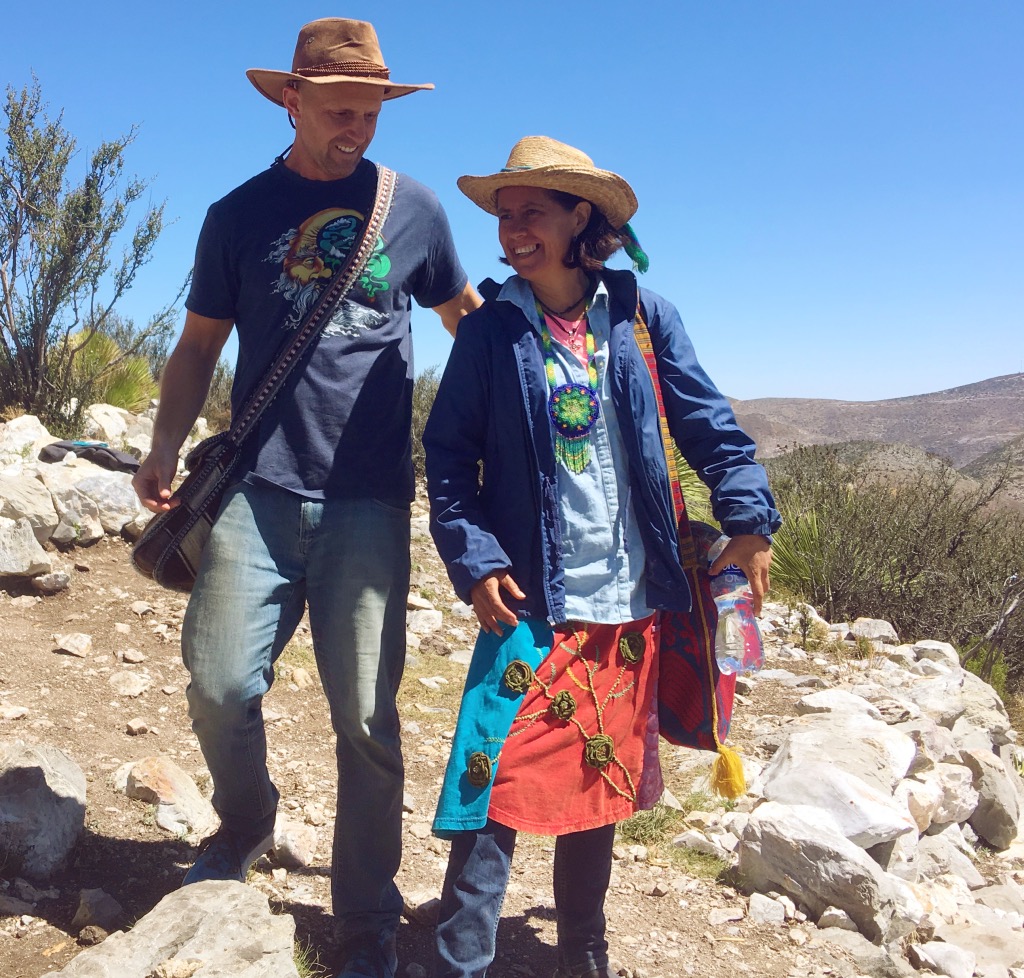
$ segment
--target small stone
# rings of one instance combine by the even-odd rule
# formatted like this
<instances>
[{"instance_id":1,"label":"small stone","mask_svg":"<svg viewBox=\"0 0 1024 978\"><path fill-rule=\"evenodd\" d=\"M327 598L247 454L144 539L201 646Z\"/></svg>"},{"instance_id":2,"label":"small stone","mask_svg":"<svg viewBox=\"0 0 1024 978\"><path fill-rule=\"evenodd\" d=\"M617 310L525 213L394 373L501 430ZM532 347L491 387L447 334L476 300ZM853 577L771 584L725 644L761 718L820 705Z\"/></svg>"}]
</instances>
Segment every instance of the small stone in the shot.
<instances>
[{"instance_id":1,"label":"small stone","mask_svg":"<svg viewBox=\"0 0 1024 978\"><path fill-rule=\"evenodd\" d=\"M748 915L752 922L776 925L784 924L786 917L786 911L781 903L763 894L755 892L751 894L749 902Z\"/></svg>"},{"instance_id":2,"label":"small stone","mask_svg":"<svg viewBox=\"0 0 1024 978\"><path fill-rule=\"evenodd\" d=\"M140 618L148 614L154 614L154 608L147 602L139 600L134 602L130 606L130 610Z\"/></svg>"},{"instance_id":3,"label":"small stone","mask_svg":"<svg viewBox=\"0 0 1024 978\"><path fill-rule=\"evenodd\" d=\"M7 720L15 720L25 718L29 713L28 708L11 704L0 704L0 719Z\"/></svg>"},{"instance_id":4,"label":"small stone","mask_svg":"<svg viewBox=\"0 0 1024 978\"><path fill-rule=\"evenodd\" d=\"M83 946L93 946L103 942L109 935L103 928L95 925L87 925L80 930L77 940L79 944Z\"/></svg>"},{"instance_id":5,"label":"small stone","mask_svg":"<svg viewBox=\"0 0 1024 978\"><path fill-rule=\"evenodd\" d=\"M139 650L132 648L126 648L121 654L121 658L123 662L131 664L138 664L146 661L146 656Z\"/></svg>"},{"instance_id":6,"label":"small stone","mask_svg":"<svg viewBox=\"0 0 1024 978\"><path fill-rule=\"evenodd\" d=\"M313 678L307 669L301 667L297 667L292 671L291 680L299 689L305 689L311 687L314 682Z\"/></svg>"},{"instance_id":7,"label":"small stone","mask_svg":"<svg viewBox=\"0 0 1024 978\"><path fill-rule=\"evenodd\" d=\"M283 869L295 871L312 865L315 856L318 838L316 830L313 826L279 818L274 833L273 847L271 853L272 862Z\"/></svg>"},{"instance_id":8,"label":"small stone","mask_svg":"<svg viewBox=\"0 0 1024 978\"><path fill-rule=\"evenodd\" d=\"M434 606L432 602L418 594L410 592L407 598L407 610L411 611L424 610L434 610Z\"/></svg>"},{"instance_id":9,"label":"small stone","mask_svg":"<svg viewBox=\"0 0 1024 978\"><path fill-rule=\"evenodd\" d=\"M433 676L431 677L418 677L418 681L429 689L437 691L444 685L448 684L448 678L441 676Z\"/></svg>"},{"instance_id":10,"label":"small stone","mask_svg":"<svg viewBox=\"0 0 1024 978\"><path fill-rule=\"evenodd\" d=\"M858 929L856 924L845 911L835 907L830 906L823 911L818 921L818 927L822 929L833 927L856 932Z\"/></svg>"},{"instance_id":11,"label":"small stone","mask_svg":"<svg viewBox=\"0 0 1024 978\"><path fill-rule=\"evenodd\" d=\"M662 883L656 883L650 891L650 895L654 897L663 897L668 895L672 891L669 887Z\"/></svg>"},{"instance_id":12,"label":"small stone","mask_svg":"<svg viewBox=\"0 0 1024 978\"><path fill-rule=\"evenodd\" d=\"M56 571L31 578L31 584L34 590L43 595L54 595L67 589L70 585L71 580L68 572Z\"/></svg>"},{"instance_id":13,"label":"small stone","mask_svg":"<svg viewBox=\"0 0 1024 978\"><path fill-rule=\"evenodd\" d=\"M436 892L425 890L416 890L403 896L403 913L409 921L426 927L432 927L437 924L440 906L440 899Z\"/></svg>"},{"instance_id":14,"label":"small stone","mask_svg":"<svg viewBox=\"0 0 1024 978\"><path fill-rule=\"evenodd\" d=\"M808 934L802 929L795 927L789 930L788 935L790 942L798 946L802 946L808 942Z\"/></svg>"},{"instance_id":15,"label":"small stone","mask_svg":"<svg viewBox=\"0 0 1024 978\"><path fill-rule=\"evenodd\" d=\"M416 802L414 797L406 790L403 795L403 812L413 814L416 810Z\"/></svg>"},{"instance_id":16,"label":"small stone","mask_svg":"<svg viewBox=\"0 0 1024 978\"><path fill-rule=\"evenodd\" d=\"M136 672L120 671L111 675L108 679L108 683L121 695L131 698L136 698L146 692L150 686L150 681L149 677Z\"/></svg>"},{"instance_id":17,"label":"small stone","mask_svg":"<svg viewBox=\"0 0 1024 978\"><path fill-rule=\"evenodd\" d=\"M423 840L430 838L431 832L430 825L426 823L413 823L409 828L410 834L415 838Z\"/></svg>"},{"instance_id":18,"label":"small stone","mask_svg":"<svg viewBox=\"0 0 1024 978\"><path fill-rule=\"evenodd\" d=\"M40 596L27 595L23 595L11 599L10 604L15 608L19 610L27 609L33 607L41 601Z\"/></svg>"},{"instance_id":19,"label":"small stone","mask_svg":"<svg viewBox=\"0 0 1024 978\"><path fill-rule=\"evenodd\" d=\"M128 721L125 728L126 733L130 736L137 736L145 734L149 731L149 727L147 721L140 717L136 717Z\"/></svg>"},{"instance_id":20,"label":"small stone","mask_svg":"<svg viewBox=\"0 0 1024 978\"><path fill-rule=\"evenodd\" d=\"M745 915L744 910L737 908L715 908L710 911L707 918L710 925L714 927L719 927L725 924L742 920Z\"/></svg>"},{"instance_id":21,"label":"small stone","mask_svg":"<svg viewBox=\"0 0 1024 978\"><path fill-rule=\"evenodd\" d=\"M92 651L92 636L82 633L57 633L52 636L56 652L82 658L88 657Z\"/></svg>"},{"instance_id":22,"label":"small stone","mask_svg":"<svg viewBox=\"0 0 1024 978\"><path fill-rule=\"evenodd\" d=\"M117 622L113 626L115 633L126 635L131 633L131 627L129 624Z\"/></svg>"},{"instance_id":23,"label":"small stone","mask_svg":"<svg viewBox=\"0 0 1024 978\"><path fill-rule=\"evenodd\" d=\"M125 918L124 910L119 903L101 888L81 889L79 896L79 905L71 924L72 929L80 929L87 926L97 926L108 933L119 929Z\"/></svg>"}]
</instances>

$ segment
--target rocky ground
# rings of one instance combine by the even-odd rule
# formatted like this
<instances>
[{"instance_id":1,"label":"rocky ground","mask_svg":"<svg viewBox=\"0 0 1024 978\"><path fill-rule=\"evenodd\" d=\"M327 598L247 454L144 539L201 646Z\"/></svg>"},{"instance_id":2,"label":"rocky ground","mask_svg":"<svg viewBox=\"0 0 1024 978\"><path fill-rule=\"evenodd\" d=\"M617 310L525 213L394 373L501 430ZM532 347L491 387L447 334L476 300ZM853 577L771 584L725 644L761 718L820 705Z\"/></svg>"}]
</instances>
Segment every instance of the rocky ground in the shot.
<instances>
[{"instance_id":1,"label":"rocky ground","mask_svg":"<svg viewBox=\"0 0 1024 978\"><path fill-rule=\"evenodd\" d=\"M187 719L178 642L185 598L163 591L132 571L126 543L110 537L67 555L75 567L69 590L46 599L14 589L0 595L0 738L44 742L62 748L83 768L88 780L86 828L66 868L45 884L0 879L0 976L34 978L59 970L81 950L75 916L81 889L100 888L120 902L129 923L141 917L178 884L195 851L189 839L159 828L153 806L127 797L117 775L126 763L154 755L172 759L205 790L209 780ZM852 978L872 969L826 938L794 908L783 923L759 923L744 896L729 884L724 862L671 845L671 839L714 804L706 793L708 756L662 745L666 784L681 808L627 826L619 842L607 907L613 956L631 978L724 977L739 973L773 978L834 975ZM410 650L401 696L408 790L404 859L399 881L411 910L398 935L404 976L423 978L430 932L419 911L439 892L447 847L428 832L475 628L474 621L453 611L454 597L417 512L413 548L413 607L424 608L415 628L426 633L442 611L442 625ZM265 701L271 765L287 817L316 831L315 856L307 868L289 871L260 864L248 883L268 896L276 912L292 914L313 975L328 974L338 964L330 913L328 866L334 799L333 741L305 627L301 628L278 664L278 680ZM513 870L492 978L548 976L555 966L550 839L522 837ZM753 751L754 728L767 716L785 718L806 690L765 680L737 705L730 741ZM75 651L56 651L73 632L89 637ZM995 860L981 869L996 880L1013 868ZM823 667L803 662L803 672Z\"/></svg>"}]
</instances>

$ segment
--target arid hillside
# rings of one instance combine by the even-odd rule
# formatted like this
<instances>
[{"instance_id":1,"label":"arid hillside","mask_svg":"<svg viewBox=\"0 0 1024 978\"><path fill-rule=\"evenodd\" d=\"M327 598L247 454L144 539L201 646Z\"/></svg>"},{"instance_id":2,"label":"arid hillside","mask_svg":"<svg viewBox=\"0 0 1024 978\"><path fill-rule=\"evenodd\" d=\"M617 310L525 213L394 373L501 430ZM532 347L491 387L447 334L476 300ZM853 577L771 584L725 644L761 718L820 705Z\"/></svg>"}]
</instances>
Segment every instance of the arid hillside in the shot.
<instances>
[{"instance_id":1,"label":"arid hillside","mask_svg":"<svg viewBox=\"0 0 1024 978\"><path fill-rule=\"evenodd\" d=\"M944 457L959 469L1024 437L1024 372L992 378L978 383L922 395L874 401L852 401L794 398L768 398L732 401L739 422L757 442L762 456L770 457L797 445L822 444L852 441L875 441L901 443Z\"/></svg>"}]
</instances>

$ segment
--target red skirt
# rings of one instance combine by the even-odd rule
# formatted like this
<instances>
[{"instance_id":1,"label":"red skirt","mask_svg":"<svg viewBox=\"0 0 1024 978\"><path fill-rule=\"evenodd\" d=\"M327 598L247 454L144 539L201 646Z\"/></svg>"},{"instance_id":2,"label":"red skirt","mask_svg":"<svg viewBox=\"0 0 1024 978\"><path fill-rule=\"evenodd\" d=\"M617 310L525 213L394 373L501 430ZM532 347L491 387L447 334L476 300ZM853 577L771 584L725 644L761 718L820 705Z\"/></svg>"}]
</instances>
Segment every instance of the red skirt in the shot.
<instances>
[{"instance_id":1,"label":"red skirt","mask_svg":"<svg viewBox=\"0 0 1024 978\"><path fill-rule=\"evenodd\" d=\"M650 728L657 678L656 632L653 617L621 625L569 624L555 628L552 650L532 676L522 677L529 687L498 758L488 813L491 818L517 830L556 835L598 827L629 817L643 805L641 782L655 777L660 785L660 772L651 769L657 766L656 726L652 759Z\"/></svg>"}]
</instances>

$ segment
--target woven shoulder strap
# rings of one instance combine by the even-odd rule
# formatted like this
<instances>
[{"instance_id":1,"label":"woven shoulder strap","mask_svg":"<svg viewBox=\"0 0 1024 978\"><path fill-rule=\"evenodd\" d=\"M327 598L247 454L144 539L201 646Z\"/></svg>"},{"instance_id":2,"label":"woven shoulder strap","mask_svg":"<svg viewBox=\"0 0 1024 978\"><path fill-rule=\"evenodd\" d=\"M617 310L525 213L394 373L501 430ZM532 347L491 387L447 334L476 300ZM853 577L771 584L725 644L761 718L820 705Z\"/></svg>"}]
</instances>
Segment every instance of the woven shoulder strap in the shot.
<instances>
[{"instance_id":1,"label":"woven shoulder strap","mask_svg":"<svg viewBox=\"0 0 1024 978\"><path fill-rule=\"evenodd\" d=\"M697 555L678 475L675 445L668 426L663 397L652 340L638 299L634 323L634 335L647 367L653 386L658 407L660 431L676 517L681 564L686 570L697 567Z\"/></svg>"},{"instance_id":2,"label":"woven shoulder strap","mask_svg":"<svg viewBox=\"0 0 1024 978\"><path fill-rule=\"evenodd\" d=\"M372 254L392 205L397 177L396 172L377 164L377 186L372 212L364 224L358 240L350 251L342 269L333 276L313 307L277 356L261 380L243 403L233 420L227 435L228 440L238 446L252 432L261 416L283 385L290 373L299 362L362 274Z\"/></svg>"}]
</instances>

